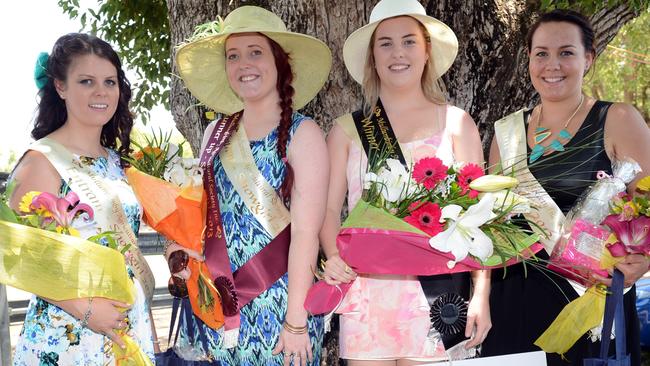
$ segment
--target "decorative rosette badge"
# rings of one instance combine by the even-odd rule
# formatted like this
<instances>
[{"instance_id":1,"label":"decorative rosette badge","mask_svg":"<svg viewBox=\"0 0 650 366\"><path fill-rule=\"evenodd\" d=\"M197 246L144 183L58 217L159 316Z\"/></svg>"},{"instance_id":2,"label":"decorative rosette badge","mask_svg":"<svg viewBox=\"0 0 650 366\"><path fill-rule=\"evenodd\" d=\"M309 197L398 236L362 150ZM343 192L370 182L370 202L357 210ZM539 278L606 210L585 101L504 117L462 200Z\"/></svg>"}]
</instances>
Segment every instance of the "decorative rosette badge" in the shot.
<instances>
[{"instance_id":1,"label":"decorative rosette badge","mask_svg":"<svg viewBox=\"0 0 650 366\"><path fill-rule=\"evenodd\" d=\"M444 346L448 350L465 339L464 332L467 321L467 315L468 307L466 302L460 294L452 293L444 293L437 298L430 307L430 315L432 327L439 332L442 338Z\"/></svg>"}]
</instances>

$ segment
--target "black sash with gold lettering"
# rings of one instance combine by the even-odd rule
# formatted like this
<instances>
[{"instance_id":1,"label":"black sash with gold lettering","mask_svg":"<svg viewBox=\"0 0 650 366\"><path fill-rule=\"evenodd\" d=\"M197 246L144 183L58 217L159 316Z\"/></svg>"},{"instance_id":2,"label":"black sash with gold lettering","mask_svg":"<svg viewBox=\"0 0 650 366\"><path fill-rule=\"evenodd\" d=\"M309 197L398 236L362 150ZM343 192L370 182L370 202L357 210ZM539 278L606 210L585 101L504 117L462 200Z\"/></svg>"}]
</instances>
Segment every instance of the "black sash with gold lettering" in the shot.
<instances>
[{"instance_id":1,"label":"black sash with gold lettering","mask_svg":"<svg viewBox=\"0 0 650 366\"><path fill-rule=\"evenodd\" d=\"M467 318L467 301L470 295L470 276L468 272L430 276L417 276L429 304L432 327L436 329L441 335L446 350L466 339L464 335ZM368 171L377 172L387 158L397 159L409 170L404 155L400 147L387 115L380 100L378 100L375 108L369 116L365 117L362 109L351 114L363 148L368 159Z\"/></svg>"}]
</instances>

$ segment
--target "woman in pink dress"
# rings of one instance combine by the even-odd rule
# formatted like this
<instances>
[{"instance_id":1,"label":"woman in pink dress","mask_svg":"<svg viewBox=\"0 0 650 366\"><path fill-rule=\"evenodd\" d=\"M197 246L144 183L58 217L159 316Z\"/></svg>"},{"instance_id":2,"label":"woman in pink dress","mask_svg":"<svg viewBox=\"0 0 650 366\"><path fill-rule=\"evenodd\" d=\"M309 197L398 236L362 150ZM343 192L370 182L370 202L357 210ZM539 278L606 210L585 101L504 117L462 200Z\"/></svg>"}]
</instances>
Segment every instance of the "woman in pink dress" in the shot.
<instances>
[{"instance_id":1,"label":"woman in pink dress","mask_svg":"<svg viewBox=\"0 0 650 366\"><path fill-rule=\"evenodd\" d=\"M344 45L344 61L352 77L363 86L366 104L364 110L338 118L328 137L331 172L326 219L320 237L327 258L324 275L327 282L334 285L354 281L347 295L336 311L340 316L340 357L348 360L349 365L410 365L426 362L472 357L491 326L489 307L490 271L477 271L471 274L473 289L468 311L465 335L469 339L446 351L440 336L431 326L429 306L421 280L418 276L356 274L338 255L335 239L340 228L340 214L347 192L349 209L355 206L361 195L368 159L358 132L360 115L369 119L377 107L382 108L406 161L412 162L424 157L436 156L446 163L483 163L479 133L473 120L466 112L446 102L440 77L451 65L457 53L457 40L453 32L443 23L426 15L424 8L415 0L382 0L373 8L369 23L349 36ZM427 277L427 284L436 287L437 277ZM469 286L470 274L459 276Z\"/></svg>"}]
</instances>

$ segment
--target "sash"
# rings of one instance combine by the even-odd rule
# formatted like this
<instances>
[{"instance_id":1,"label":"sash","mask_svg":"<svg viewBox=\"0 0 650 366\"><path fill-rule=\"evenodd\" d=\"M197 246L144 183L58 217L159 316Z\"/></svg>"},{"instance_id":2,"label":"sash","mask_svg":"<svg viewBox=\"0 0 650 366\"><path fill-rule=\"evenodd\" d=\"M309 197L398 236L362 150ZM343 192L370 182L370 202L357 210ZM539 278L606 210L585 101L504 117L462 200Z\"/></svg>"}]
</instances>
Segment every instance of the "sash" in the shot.
<instances>
[{"instance_id":1,"label":"sash","mask_svg":"<svg viewBox=\"0 0 650 366\"><path fill-rule=\"evenodd\" d=\"M218 122L202 155L200 164L204 171L204 185L207 192L208 212L205 235L205 251L206 263L221 297L225 318L223 343L226 348L231 348L237 345L240 321L239 310L268 288L287 272L290 237L290 214L273 188L260 173L256 166L244 128L239 123L242 113L239 112ZM234 188L240 195L246 206L269 234L274 239L237 270L232 273L217 197L217 188L213 165L218 154L223 167Z\"/></svg>"},{"instance_id":2,"label":"sash","mask_svg":"<svg viewBox=\"0 0 650 366\"><path fill-rule=\"evenodd\" d=\"M398 159L408 170L408 165L380 99L378 100L375 108L369 116L364 118L363 111L356 111L352 115L359 139L368 159L368 169L373 172L388 158ZM450 307L455 308L452 312L456 317L451 324L466 322L467 308L465 304L470 295L470 282L469 273L449 273L431 276L417 276L431 310L432 327L436 324L436 320L441 318L441 311L449 312ZM435 327L441 336L444 345L447 350L464 340L464 324L460 333L458 324L454 327ZM451 321L447 319L443 323Z\"/></svg>"},{"instance_id":3,"label":"sash","mask_svg":"<svg viewBox=\"0 0 650 366\"><path fill-rule=\"evenodd\" d=\"M130 225L114 187L109 186L102 177L98 176L91 168L80 163L64 146L49 138L42 138L31 145L29 149L41 152L55 168L60 176L69 184L71 188L79 197L81 202L89 204L94 209L94 219L101 231L112 231L120 249L129 247L124 257L126 262L131 268L142 287L146 296L146 302L150 305L155 287L155 279L145 259L137 245L137 238ZM127 181L123 180L114 182L129 189Z\"/></svg>"},{"instance_id":4,"label":"sash","mask_svg":"<svg viewBox=\"0 0 650 366\"><path fill-rule=\"evenodd\" d=\"M359 110L352 113L354 124L362 146L368 159L368 167L369 171L375 171L379 164L389 158L397 159L408 169L407 163L383 106L379 98L374 109L370 116L364 117L363 110Z\"/></svg>"},{"instance_id":5,"label":"sash","mask_svg":"<svg viewBox=\"0 0 650 366\"><path fill-rule=\"evenodd\" d=\"M514 173L515 178L519 180L520 184L514 188L514 192L529 199L532 207L537 209L523 215L526 219L534 223L532 230L540 236L540 240L549 255L550 255L561 234L561 229L565 216L554 201L529 170L527 162L527 148L526 127L524 121L524 110L522 109L495 122L495 135L500 152L501 164L504 168L504 174Z\"/></svg>"}]
</instances>

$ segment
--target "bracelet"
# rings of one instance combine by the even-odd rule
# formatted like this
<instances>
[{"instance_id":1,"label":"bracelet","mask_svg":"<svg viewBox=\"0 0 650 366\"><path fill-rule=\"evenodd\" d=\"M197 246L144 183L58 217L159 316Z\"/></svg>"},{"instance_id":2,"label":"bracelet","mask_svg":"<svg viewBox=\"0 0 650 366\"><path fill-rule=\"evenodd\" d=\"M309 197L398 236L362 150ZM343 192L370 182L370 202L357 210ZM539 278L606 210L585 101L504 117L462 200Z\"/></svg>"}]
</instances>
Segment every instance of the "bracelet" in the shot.
<instances>
[{"instance_id":1,"label":"bracelet","mask_svg":"<svg viewBox=\"0 0 650 366\"><path fill-rule=\"evenodd\" d=\"M297 327L290 324L285 320L282 327L290 333L295 334L303 334L307 333L307 330L308 326L306 325L301 327Z\"/></svg>"},{"instance_id":2,"label":"bracelet","mask_svg":"<svg viewBox=\"0 0 650 366\"><path fill-rule=\"evenodd\" d=\"M85 313L84 312L83 318L81 321L81 327L85 327L84 328L88 326L88 322L92 313L92 308L91 306L94 298L92 297L90 297L88 303L88 308Z\"/></svg>"},{"instance_id":3,"label":"bracelet","mask_svg":"<svg viewBox=\"0 0 650 366\"><path fill-rule=\"evenodd\" d=\"M169 247L173 242L172 240L167 239L164 244L163 247L163 255L166 259L167 258L166 254Z\"/></svg>"}]
</instances>

